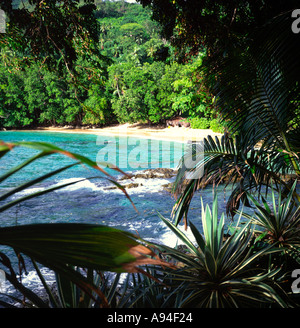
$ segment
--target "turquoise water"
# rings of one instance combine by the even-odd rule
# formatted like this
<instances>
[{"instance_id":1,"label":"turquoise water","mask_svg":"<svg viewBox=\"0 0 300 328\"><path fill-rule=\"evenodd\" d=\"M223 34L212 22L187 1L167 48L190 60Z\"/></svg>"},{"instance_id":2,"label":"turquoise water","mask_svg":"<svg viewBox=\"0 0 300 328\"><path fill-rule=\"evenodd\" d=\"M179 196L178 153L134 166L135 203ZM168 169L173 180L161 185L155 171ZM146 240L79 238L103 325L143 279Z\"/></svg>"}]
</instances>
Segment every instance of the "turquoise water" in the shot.
<instances>
[{"instance_id":1,"label":"turquoise water","mask_svg":"<svg viewBox=\"0 0 300 328\"><path fill-rule=\"evenodd\" d=\"M138 211L134 209L130 202L121 191L108 189L113 184L104 179L104 175L95 170L79 165L63 172L21 192L18 196L22 196L52 186L85 178L85 180L48 194L31 199L1 213L0 226L19 225L24 224L70 222L102 224L111 226L138 234L146 240L164 243L172 247L180 243L159 218L157 212L161 213L164 217L169 218L175 201L171 194L163 189L162 185L170 182L174 179L136 179L140 186L132 189L127 190ZM0 132L0 139L9 142L34 141L51 143L66 150L83 155L96 162L107 162L119 166L125 173L135 173L139 170L162 167L175 169L185 149L183 144L175 142L121 137L107 137L88 134L83 134L44 132ZM7 190L27 181L74 162L70 158L55 154L36 161L0 184L0 195ZM198 191L193 198L189 212L189 218L202 232L201 219L201 197L205 204L212 205L213 197L212 187L208 187L204 190ZM0 176L16 165L31 157L36 151L22 147L17 147L0 159ZM27 274L22 276L22 280L25 285L35 291L42 289L41 284L32 266L27 262ZM225 191L221 185L218 194L218 201L219 213L225 212L226 201L230 193L231 187ZM17 270L17 260L12 250L0 246L0 251L5 251L13 261L13 264ZM42 268L44 275L49 283L55 282L55 278L52 272L46 268ZM120 173L110 169L106 170L117 179L123 177ZM15 292L11 287L7 287L10 294ZM192 237L189 229L186 234Z\"/></svg>"},{"instance_id":2,"label":"turquoise water","mask_svg":"<svg viewBox=\"0 0 300 328\"><path fill-rule=\"evenodd\" d=\"M21 196L55 185L85 178L86 180L42 196L28 200L2 213L0 225L5 226L27 224L69 222L102 224L139 234L142 238L152 241L161 242L172 247L179 242L159 218L157 212L161 213L164 217L169 218L175 201L172 195L163 189L162 185L174 180L171 179L138 179L134 181L140 183L139 187L127 190L138 211L134 209L130 202L121 191L105 189L113 184L104 179L104 175L95 170L80 165L63 172L40 183L19 194ZM107 137L88 134L75 134L47 132L0 132L0 139L9 142L29 141L48 142L69 151L84 155L94 161L105 161L120 166L125 173L132 173L141 170L160 167L175 168L184 150L182 143L155 140L120 137ZM65 156L55 154L38 160L3 182L0 186L1 194L6 190L32 179L74 162ZM18 147L0 159L0 176L9 169L22 162L37 152L23 147ZM192 202L189 212L189 218L201 231L200 216L201 208L200 195L205 203L212 204L213 195L210 187L197 193ZM29 288L41 288L40 282L29 263L27 267L29 274L22 277ZM220 212L225 211L225 204L226 194L220 192L219 197L219 206ZM53 274L44 268L47 281L54 281ZM121 178L121 174L111 169L106 170L116 178ZM12 250L4 250L14 258ZM187 231L187 235L191 237L191 232ZM17 260L13 264L17 267Z\"/></svg>"},{"instance_id":3,"label":"turquoise water","mask_svg":"<svg viewBox=\"0 0 300 328\"><path fill-rule=\"evenodd\" d=\"M79 222L103 224L138 233L143 237L158 240L163 238L169 232L158 217L157 211L169 218L175 200L169 193L162 188L162 184L170 182L170 179L146 179L138 181L142 186L127 190L138 211L138 214L123 193L118 190L106 190L112 185L97 171L80 165L63 172L21 193L19 196L61 183L69 182L81 178L87 178L87 180L37 198L26 201L6 211L0 225L7 225L56 222ZM107 137L88 134L75 134L47 132L0 132L0 139L13 142L22 141L30 141L49 142L66 150L84 155L94 161L107 161L114 164L118 164L124 172L131 173L149 168L165 167L176 168L179 159L183 151L183 147L181 143L165 141L120 137ZM36 177L73 162L72 160L62 155L55 154L37 161L25 168L2 184L0 188L10 188L30 179ZM32 156L36 151L19 146L0 160L0 176L8 169ZM200 199L196 196L190 211L190 217L195 218L196 226L200 218ZM205 202L212 202L212 193L209 188L202 195ZM120 173L108 168L108 172L117 178L121 177ZM224 210L225 203L221 196L221 206Z\"/></svg>"}]
</instances>

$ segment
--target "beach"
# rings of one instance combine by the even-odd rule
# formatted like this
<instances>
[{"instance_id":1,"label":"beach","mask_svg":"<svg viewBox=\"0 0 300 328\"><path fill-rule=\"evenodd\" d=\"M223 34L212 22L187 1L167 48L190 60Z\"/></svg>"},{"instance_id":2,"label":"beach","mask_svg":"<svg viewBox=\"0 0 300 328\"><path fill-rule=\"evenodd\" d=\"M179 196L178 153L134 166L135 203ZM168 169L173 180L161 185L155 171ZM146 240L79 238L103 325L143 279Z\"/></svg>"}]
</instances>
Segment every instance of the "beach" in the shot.
<instances>
[{"instance_id":1,"label":"beach","mask_svg":"<svg viewBox=\"0 0 300 328\"><path fill-rule=\"evenodd\" d=\"M130 136L138 138L156 139L163 140L170 140L178 142L198 141L201 140L209 135L213 136L222 136L222 133L216 133L209 129L195 129L183 127L174 127L154 126L150 126L143 124L122 124L116 125L100 128L89 128L81 127L83 128L60 127L40 127L33 131L41 131L72 133L82 133L99 135L110 136ZM32 131L34 130L27 130Z\"/></svg>"}]
</instances>

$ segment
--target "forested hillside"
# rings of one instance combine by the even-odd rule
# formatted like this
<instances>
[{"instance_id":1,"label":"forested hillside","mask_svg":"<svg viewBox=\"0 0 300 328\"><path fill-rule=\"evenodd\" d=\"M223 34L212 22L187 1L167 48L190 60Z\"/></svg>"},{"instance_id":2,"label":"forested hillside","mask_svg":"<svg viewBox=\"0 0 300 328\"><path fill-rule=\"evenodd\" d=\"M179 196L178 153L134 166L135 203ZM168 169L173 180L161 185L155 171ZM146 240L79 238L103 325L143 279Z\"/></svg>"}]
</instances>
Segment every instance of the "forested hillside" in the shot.
<instances>
[{"instance_id":1,"label":"forested hillside","mask_svg":"<svg viewBox=\"0 0 300 328\"><path fill-rule=\"evenodd\" d=\"M113 123L138 122L153 124L165 124L166 120L181 116L195 128L207 128L220 129L213 108L212 98L201 83L200 68L203 54L185 60L184 54L176 54L172 46L160 36L160 27L157 22L152 21L150 11L139 4L107 1L99 1L94 12L97 19L97 44L87 47L87 41L72 39L76 46L76 60L72 65L65 61L64 57L57 55L57 62L48 64L47 58L34 58L24 46L17 48L8 33L0 38L1 53L0 60L0 128L26 128L44 125L101 126ZM22 8L24 4L31 11L27 1L14 4Z\"/></svg>"}]
</instances>

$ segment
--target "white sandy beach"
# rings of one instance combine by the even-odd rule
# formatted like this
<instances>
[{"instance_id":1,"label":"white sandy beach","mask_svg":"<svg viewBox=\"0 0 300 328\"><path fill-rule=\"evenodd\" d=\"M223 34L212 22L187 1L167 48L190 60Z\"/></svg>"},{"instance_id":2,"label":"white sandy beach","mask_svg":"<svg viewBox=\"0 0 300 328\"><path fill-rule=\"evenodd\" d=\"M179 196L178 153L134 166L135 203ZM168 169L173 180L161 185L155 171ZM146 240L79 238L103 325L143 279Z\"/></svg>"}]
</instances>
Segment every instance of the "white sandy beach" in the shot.
<instances>
[{"instance_id":1,"label":"white sandy beach","mask_svg":"<svg viewBox=\"0 0 300 328\"><path fill-rule=\"evenodd\" d=\"M216 133L209 129L194 129L182 127L150 127L146 125L136 124L128 124L128 123L108 127L88 129L84 128L79 129L59 127L54 127L40 128L36 130L47 131L59 132L68 133L85 133L98 135L113 136L129 136L141 138L153 139L166 140L170 140L180 142L187 142L190 140L195 140L193 141L201 140L209 135L213 136L222 136L222 133Z\"/></svg>"}]
</instances>

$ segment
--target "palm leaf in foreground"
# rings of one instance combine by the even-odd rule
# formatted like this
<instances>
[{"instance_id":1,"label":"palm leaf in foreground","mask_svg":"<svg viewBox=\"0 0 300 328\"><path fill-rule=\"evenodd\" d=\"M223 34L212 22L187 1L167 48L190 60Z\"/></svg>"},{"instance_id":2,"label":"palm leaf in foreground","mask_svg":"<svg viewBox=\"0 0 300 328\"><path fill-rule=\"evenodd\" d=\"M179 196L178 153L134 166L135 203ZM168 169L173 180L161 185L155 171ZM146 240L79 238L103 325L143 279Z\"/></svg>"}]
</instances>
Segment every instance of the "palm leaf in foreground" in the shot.
<instances>
[{"instance_id":1,"label":"palm leaf in foreground","mask_svg":"<svg viewBox=\"0 0 300 328\"><path fill-rule=\"evenodd\" d=\"M78 224L60 223L58 224L42 224L26 225L0 228L0 240L1 244L9 246L45 265L51 267L64 264L81 266L87 268L91 268L119 272L135 272L136 266L141 265L148 255L154 255L154 253L137 241L137 236L124 231L105 226L88 224ZM163 263L161 261L148 259L151 262Z\"/></svg>"},{"instance_id":2,"label":"palm leaf in foreground","mask_svg":"<svg viewBox=\"0 0 300 328\"><path fill-rule=\"evenodd\" d=\"M86 292L90 294L94 292L99 295L105 304L105 299L99 289L83 275L77 271L72 267L78 267L95 270L103 271L126 272L141 272L140 266L148 264L170 267L172 266L156 257L151 249L141 244L133 234L105 226L86 224L38 224L34 225L28 225L0 228L0 244L9 246L13 248L18 252L26 255L41 264L53 270L73 282Z\"/></svg>"},{"instance_id":3,"label":"palm leaf in foreground","mask_svg":"<svg viewBox=\"0 0 300 328\"><path fill-rule=\"evenodd\" d=\"M182 164L175 185L175 194L180 195L174 211L176 225L187 214L189 205L195 191L202 185L212 182L217 184L226 177L228 182L237 183L236 187L228 204L228 212L235 213L241 200L246 201L246 192L254 189L259 190L263 184L269 187L271 183L275 184L278 190L282 187L289 191L292 186L281 178L288 174L293 181L300 177L300 146L299 139L300 131L299 100L299 70L298 59L300 55L300 50L298 36L291 31L290 13L285 13L273 19L261 29L249 35L249 47L229 49L227 55L221 54L218 60L213 62L206 61L206 81L216 98L216 106L221 115L222 119L227 124L230 133L237 133L236 141L225 134L221 140L209 137L204 140L204 148L203 157L194 168L187 170ZM202 177L194 179L187 178L200 169L204 172ZM300 195L295 192L293 198L300 200Z\"/></svg>"},{"instance_id":4,"label":"palm leaf in foreground","mask_svg":"<svg viewBox=\"0 0 300 328\"><path fill-rule=\"evenodd\" d=\"M209 136L205 138L203 147L196 148L197 152L198 160L194 167L185 167L185 160L189 160L190 152L183 156L174 185L173 191L178 198L173 208L172 212L176 226L183 218L186 220L190 203L195 193L199 188L204 187L211 183L217 185L223 182L225 188L229 185L234 187L227 203L227 214L235 215L241 201L248 205L247 192L252 191L257 191L261 192L263 184L268 187L273 180L278 191L282 186L287 190L291 188L283 178L288 172L284 162L285 156L282 152L277 153L267 152L262 149L249 146L248 140L240 136L230 137L227 133L220 138L216 137L215 140ZM297 197L296 191L294 189L294 196ZM203 172L203 174L198 174L198 172Z\"/></svg>"},{"instance_id":5,"label":"palm leaf in foreground","mask_svg":"<svg viewBox=\"0 0 300 328\"><path fill-rule=\"evenodd\" d=\"M137 267L146 263L163 263L157 259L151 258L154 254L151 250L137 242L137 237L122 231L102 226L70 224L43 224L41 225L29 225L5 227L0 227L0 244L12 247L19 253L23 253L32 259L52 269L76 284L92 297L92 291L97 294L105 304L105 299L99 289L83 275L73 269L74 266L96 270L125 271L129 272L142 271ZM40 152L10 169L0 177L0 182L4 181L32 163L43 157L53 154L61 154L69 157L76 162L27 181L12 189L6 190L1 194L0 199L2 203L0 207L0 213L24 201L53 191L83 180L73 181L69 183L58 185L24 196L19 197L18 193L75 165L83 164L103 173L105 178L122 190L132 203L125 189L121 186L103 169L86 157L66 151L51 144L32 142L8 143L0 142L0 158L17 147L27 147ZM16 278L9 259L1 252L1 263L8 269L7 276L14 286L34 300L38 300L36 296L22 285ZM11 201L10 196L18 196ZM117 168L112 167L117 171L123 172Z\"/></svg>"},{"instance_id":6,"label":"palm leaf in foreground","mask_svg":"<svg viewBox=\"0 0 300 328\"><path fill-rule=\"evenodd\" d=\"M39 151L39 153L31 157L25 161L9 170L0 177L0 183L30 164L39 159L54 154L60 154L76 161L76 162L70 165L51 172L41 177L28 182L23 185L18 187L18 191L23 190L37 183L67 169L73 165L81 164L101 172L104 176L100 177L106 179L115 185L121 190L131 203L137 212L137 210L125 188L117 182L113 176L112 176L100 166L103 163L97 163L82 155L67 151L52 144L40 142L23 142L7 143L0 140L0 158L17 147L24 147ZM12 206L16 203L31 198L50 192L57 189L59 189L78 182L80 181L75 181L64 185L60 185L56 187L47 189L17 200L13 203L8 205L4 205L3 210ZM109 167L124 175L128 175L117 167L113 165ZM7 198L7 194L0 197L3 199Z\"/></svg>"}]
</instances>

